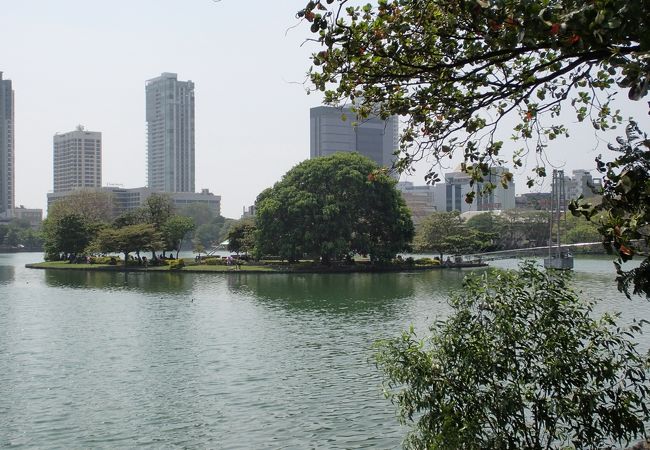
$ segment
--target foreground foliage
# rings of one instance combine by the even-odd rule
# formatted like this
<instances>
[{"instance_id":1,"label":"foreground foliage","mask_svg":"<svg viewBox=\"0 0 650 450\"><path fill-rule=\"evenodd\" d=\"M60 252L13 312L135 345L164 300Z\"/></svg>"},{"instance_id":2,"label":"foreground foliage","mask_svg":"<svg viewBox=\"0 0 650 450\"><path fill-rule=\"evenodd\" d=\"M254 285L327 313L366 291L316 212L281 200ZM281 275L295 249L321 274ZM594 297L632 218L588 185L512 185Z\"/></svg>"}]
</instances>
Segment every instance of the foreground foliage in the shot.
<instances>
[{"instance_id":1,"label":"foreground foliage","mask_svg":"<svg viewBox=\"0 0 650 450\"><path fill-rule=\"evenodd\" d=\"M567 275L556 271L542 271L530 263L524 263L518 272L491 272L466 279L464 291L450 299L452 313L448 319L436 323L432 328L432 336L424 341L419 341L412 329L399 338L378 343L377 363L386 375L385 392L399 408L401 420L413 426L405 442L407 448L458 449L523 449L566 448L595 449L614 444L623 446L632 439L644 436L644 421L650 419L647 403L649 391L647 358L639 354L629 338L640 332L641 324L635 324L628 330L618 329L613 317L606 315L599 319L592 318L592 306L582 302L567 284Z\"/></svg>"},{"instance_id":2,"label":"foreground foliage","mask_svg":"<svg viewBox=\"0 0 650 450\"><path fill-rule=\"evenodd\" d=\"M619 258L616 263L618 287L629 296L630 292L650 298L650 254L648 250L650 243L650 139L641 131L636 123L631 122L626 129L626 138L618 137L618 146L608 145L609 149L618 153L618 157L612 162L604 163L601 157L597 158L598 169L603 175L603 197L600 204L594 205L581 201L575 202L570 206L575 214L581 214L593 221L599 217L599 232L603 235L606 246L617 253ZM624 270L622 264L636 256L643 258L639 268Z\"/></svg>"},{"instance_id":3,"label":"foreground foliage","mask_svg":"<svg viewBox=\"0 0 650 450\"><path fill-rule=\"evenodd\" d=\"M449 1L427 0L384 0L359 6L347 0L312 0L297 14L308 22L321 48L314 53L310 77L314 89L324 91L327 104L338 104L352 101L362 117L374 113L384 118L394 114L402 116L406 121L401 140L401 169L408 169L414 160L429 155L434 163L458 151L464 154L466 171L479 181L499 159L503 143L500 131L512 132L513 139L524 141L521 152L531 147L540 153L555 138L569 133L559 115L566 105L574 110L578 121L589 121L595 129L605 129L621 122L622 116L609 105L619 87L625 88L630 99L637 100L647 95L650 79L650 39L647 34L650 3L646 1L609 0L569 0L516 2L503 0ZM520 152L512 159L516 167L523 164ZM544 166L534 168L535 176L544 174ZM507 117L515 119L514 129L503 130L511 121ZM427 177L436 181L437 175L432 171Z\"/></svg>"}]
</instances>

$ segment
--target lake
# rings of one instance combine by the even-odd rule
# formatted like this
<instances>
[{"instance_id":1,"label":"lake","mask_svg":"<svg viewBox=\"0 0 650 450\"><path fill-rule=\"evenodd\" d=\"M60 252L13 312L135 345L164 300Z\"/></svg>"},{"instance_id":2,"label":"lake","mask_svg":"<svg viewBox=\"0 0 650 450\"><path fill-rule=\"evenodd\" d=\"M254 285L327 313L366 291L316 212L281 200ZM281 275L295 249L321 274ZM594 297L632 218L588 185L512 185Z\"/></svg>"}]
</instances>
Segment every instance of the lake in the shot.
<instances>
[{"instance_id":1,"label":"lake","mask_svg":"<svg viewBox=\"0 0 650 450\"><path fill-rule=\"evenodd\" d=\"M46 271L23 268L25 263L41 261L41 254L0 254L0 447L30 448L163 447L287 449L328 448L399 448L405 429L398 425L394 407L382 397L380 376L372 363L372 345L375 340L394 336L412 324L422 332L435 319L448 313L445 299L450 291L458 288L466 272L457 269L412 273L351 274L203 274ZM640 298L629 300L616 291L612 263L606 259L577 259L575 282L585 297L602 299L597 310L622 311L622 324L637 318L650 318L650 302ZM514 268L517 262L503 261L494 265ZM647 350L650 344L646 336L640 346Z\"/></svg>"}]
</instances>

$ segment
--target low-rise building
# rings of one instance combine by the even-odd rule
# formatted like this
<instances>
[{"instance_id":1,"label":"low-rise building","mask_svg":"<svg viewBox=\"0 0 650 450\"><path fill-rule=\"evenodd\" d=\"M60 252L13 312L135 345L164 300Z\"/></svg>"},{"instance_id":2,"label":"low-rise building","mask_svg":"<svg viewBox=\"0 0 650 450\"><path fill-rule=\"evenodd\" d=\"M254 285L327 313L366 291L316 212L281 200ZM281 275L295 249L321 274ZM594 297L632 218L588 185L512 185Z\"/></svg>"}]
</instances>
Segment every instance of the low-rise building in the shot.
<instances>
[{"instance_id":1,"label":"low-rise building","mask_svg":"<svg viewBox=\"0 0 650 450\"><path fill-rule=\"evenodd\" d=\"M43 217L43 210L41 209L26 208L21 204L20 207L11 209L0 214L0 223L8 223L15 219L19 220L27 221L32 229L39 229L42 223Z\"/></svg>"},{"instance_id":2,"label":"low-rise building","mask_svg":"<svg viewBox=\"0 0 650 450\"><path fill-rule=\"evenodd\" d=\"M114 215L117 216L128 211L134 210L142 206L148 197L154 194L159 194L166 195L170 197L175 207L179 210L188 205L197 203L207 205L214 213L216 217L221 214L221 197L212 193L207 189L202 189L200 193L188 192L158 192L146 187L132 188L125 188L108 186L95 189L92 191L99 192L105 192L110 194L113 200L114 210ZM48 209L53 202L65 197L75 191L66 192L48 193Z\"/></svg>"}]
</instances>

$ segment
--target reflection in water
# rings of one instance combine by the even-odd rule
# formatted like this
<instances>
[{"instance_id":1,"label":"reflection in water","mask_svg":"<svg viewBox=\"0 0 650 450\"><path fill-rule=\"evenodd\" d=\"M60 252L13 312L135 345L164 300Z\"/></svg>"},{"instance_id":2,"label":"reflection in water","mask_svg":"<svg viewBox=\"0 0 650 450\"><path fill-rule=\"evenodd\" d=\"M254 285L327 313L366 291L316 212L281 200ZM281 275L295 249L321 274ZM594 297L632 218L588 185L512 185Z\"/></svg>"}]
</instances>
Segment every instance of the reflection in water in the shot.
<instances>
[{"instance_id":1,"label":"reflection in water","mask_svg":"<svg viewBox=\"0 0 650 450\"><path fill-rule=\"evenodd\" d=\"M251 295L261 302L271 302L275 306L280 306L286 309L307 310L316 310L325 309L329 312L343 311L348 312L360 311L386 304L398 299L411 297L414 292L414 279L403 274L389 273L376 274L242 274L237 277L228 277L228 287L233 293Z\"/></svg>"},{"instance_id":2,"label":"reflection in water","mask_svg":"<svg viewBox=\"0 0 650 450\"><path fill-rule=\"evenodd\" d=\"M13 282L15 279L15 268L12 266L0 266L0 284L7 284Z\"/></svg>"},{"instance_id":3,"label":"reflection in water","mask_svg":"<svg viewBox=\"0 0 650 450\"><path fill-rule=\"evenodd\" d=\"M194 277L183 274L168 272L122 272L100 271L46 270L45 279L47 285L52 287L73 288L79 288L84 289L91 288L103 290L114 290L119 289L140 291L148 293L171 293L190 294L193 288Z\"/></svg>"}]
</instances>

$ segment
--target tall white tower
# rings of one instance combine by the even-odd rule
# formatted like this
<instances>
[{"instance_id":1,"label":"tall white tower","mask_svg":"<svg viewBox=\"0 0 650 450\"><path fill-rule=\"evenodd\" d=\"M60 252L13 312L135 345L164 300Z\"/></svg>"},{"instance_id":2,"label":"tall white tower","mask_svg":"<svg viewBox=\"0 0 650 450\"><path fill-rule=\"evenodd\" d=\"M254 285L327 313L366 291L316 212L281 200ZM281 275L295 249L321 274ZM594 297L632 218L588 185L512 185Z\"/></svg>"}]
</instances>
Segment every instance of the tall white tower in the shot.
<instances>
[{"instance_id":1,"label":"tall white tower","mask_svg":"<svg viewBox=\"0 0 650 450\"><path fill-rule=\"evenodd\" d=\"M14 108L14 93L11 80L2 80L3 73L0 70L0 214L13 210L15 203L15 161Z\"/></svg>"},{"instance_id":2,"label":"tall white tower","mask_svg":"<svg viewBox=\"0 0 650 450\"><path fill-rule=\"evenodd\" d=\"M178 81L176 73L164 73L159 77L146 81L146 102L148 187L155 191L170 192L195 192L195 118L194 83L190 81Z\"/></svg>"}]
</instances>

